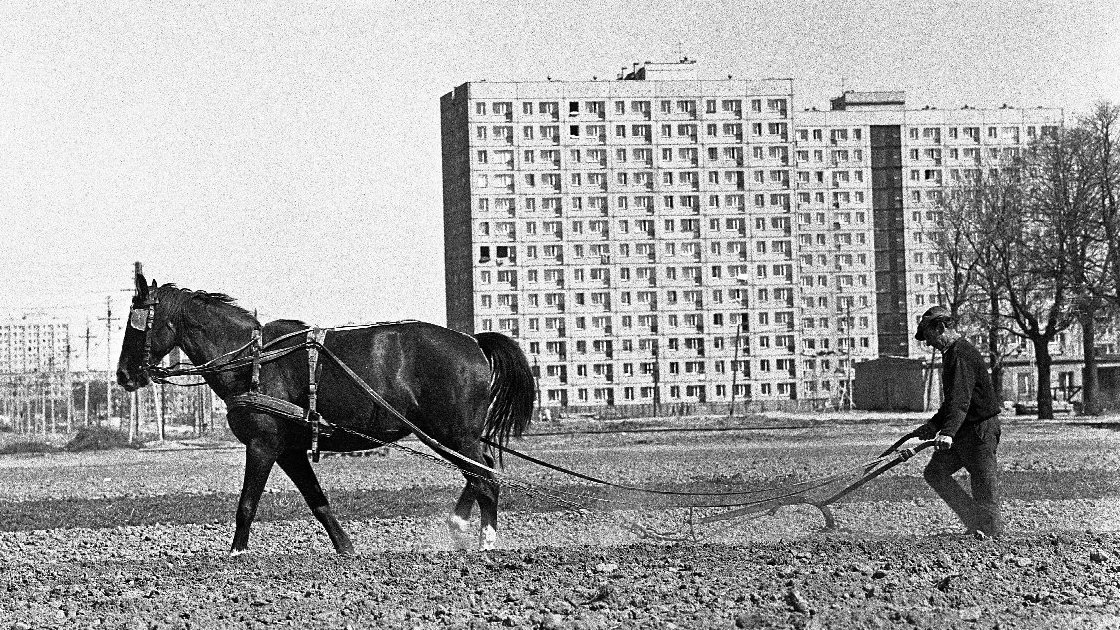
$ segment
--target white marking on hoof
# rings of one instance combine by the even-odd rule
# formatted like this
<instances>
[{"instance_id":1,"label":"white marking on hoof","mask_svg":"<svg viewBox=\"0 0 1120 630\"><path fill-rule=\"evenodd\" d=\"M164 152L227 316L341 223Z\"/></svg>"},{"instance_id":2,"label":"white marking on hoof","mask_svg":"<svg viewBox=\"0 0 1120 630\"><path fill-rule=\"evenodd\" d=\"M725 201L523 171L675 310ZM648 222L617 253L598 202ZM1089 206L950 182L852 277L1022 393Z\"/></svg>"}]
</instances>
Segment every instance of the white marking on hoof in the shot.
<instances>
[{"instance_id":1,"label":"white marking on hoof","mask_svg":"<svg viewBox=\"0 0 1120 630\"><path fill-rule=\"evenodd\" d=\"M487 526L481 529L479 539L479 551L487 551L495 549L496 545L497 535L496 529L491 526Z\"/></svg>"},{"instance_id":2,"label":"white marking on hoof","mask_svg":"<svg viewBox=\"0 0 1120 630\"><path fill-rule=\"evenodd\" d=\"M247 548L242 550L230 550L228 557L231 558L235 558L244 554L248 553Z\"/></svg>"},{"instance_id":3,"label":"white marking on hoof","mask_svg":"<svg viewBox=\"0 0 1120 630\"><path fill-rule=\"evenodd\" d=\"M454 533L467 533L469 526L469 522L455 514L451 512L448 516L446 520L449 529Z\"/></svg>"},{"instance_id":4,"label":"white marking on hoof","mask_svg":"<svg viewBox=\"0 0 1120 630\"><path fill-rule=\"evenodd\" d=\"M469 522L451 512L447 517L446 522L453 547L458 550L464 550L468 549L470 545L469 528Z\"/></svg>"}]
</instances>

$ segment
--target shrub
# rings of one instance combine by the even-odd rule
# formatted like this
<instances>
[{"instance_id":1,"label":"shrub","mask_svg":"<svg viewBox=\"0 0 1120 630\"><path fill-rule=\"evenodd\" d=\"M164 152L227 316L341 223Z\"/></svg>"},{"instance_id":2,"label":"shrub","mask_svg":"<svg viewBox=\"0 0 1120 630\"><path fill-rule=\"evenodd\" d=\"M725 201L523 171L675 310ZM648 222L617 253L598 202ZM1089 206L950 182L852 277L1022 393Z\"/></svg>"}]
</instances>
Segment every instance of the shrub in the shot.
<instances>
[{"instance_id":1,"label":"shrub","mask_svg":"<svg viewBox=\"0 0 1120 630\"><path fill-rule=\"evenodd\" d=\"M124 448L138 448L138 445L129 443L127 433L120 430L104 427L86 427L79 430L75 436L64 447L67 452L79 452L99 450L106 450Z\"/></svg>"},{"instance_id":2,"label":"shrub","mask_svg":"<svg viewBox=\"0 0 1120 630\"><path fill-rule=\"evenodd\" d=\"M39 453L56 452L58 448L43 442L25 440L11 443L0 447L0 455L28 453Z\"/></svg>"}]
</instances>

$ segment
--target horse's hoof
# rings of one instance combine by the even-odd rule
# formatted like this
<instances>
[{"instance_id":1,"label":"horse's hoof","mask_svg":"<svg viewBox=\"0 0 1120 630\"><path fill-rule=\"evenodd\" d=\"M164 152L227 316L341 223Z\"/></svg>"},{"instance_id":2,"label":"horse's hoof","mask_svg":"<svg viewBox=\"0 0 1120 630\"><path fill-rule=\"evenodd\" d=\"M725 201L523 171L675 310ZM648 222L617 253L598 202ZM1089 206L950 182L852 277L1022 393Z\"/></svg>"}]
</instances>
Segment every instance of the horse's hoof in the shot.
<instances>
[{"instance_id":1,"label":"horse's hoof","mask_svg":"<svg viewBox=\"0 0 1120 630\"><path fill-rule=\"evenodd\" d=\"M228 557L232 559L232 558L236 558L244 554L248 553L248 549L231 549L229 552Z\"/></svg>"},{"instance_id":2,"label":"horse's hoof","mask_svg":"<svg viewBox=\"0 0 1120 630\"><path fill-rule=\"evenodd\" d=\"M489 551L496 548L497 533L493 527L487 526L481 530L479 540L479 551Z\"/></svg>"},{"instance_id":3,"label":"horse's hoof","mask_svg":"<svg viewBox=\"0 0 1120 630\"><path fill-rule=\"evenodd\" d=\"M448 533L454 550L466 550L470 548L470 538L468 534L469 522L465 519L461 518L454 514L450 514L447 518Z\"/></svg>"}]
</instances>

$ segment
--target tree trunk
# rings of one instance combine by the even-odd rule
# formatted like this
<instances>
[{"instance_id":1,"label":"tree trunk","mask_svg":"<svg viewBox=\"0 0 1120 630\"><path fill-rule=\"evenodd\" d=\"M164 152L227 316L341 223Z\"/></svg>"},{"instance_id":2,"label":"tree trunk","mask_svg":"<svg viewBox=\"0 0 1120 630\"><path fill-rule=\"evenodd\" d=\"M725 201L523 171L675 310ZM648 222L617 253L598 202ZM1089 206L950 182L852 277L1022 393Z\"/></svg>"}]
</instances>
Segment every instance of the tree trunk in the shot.
<instances>
[{"instance_id":1,"label":"tree trunk","mask_svg":"<svg viewBox=\"0 0 1120 630\"><path fill-rule=\"evenodd\" d=\"M1001 405L1004 399L1002 354L1000 350L998 321L999 317L999 295L994 290L989 292L990 306L990 311L988 327L988 343L990 374L993 390L998 398L998 401Z\"/></svg>"},{"instance_id":2,"label":"tree trunk","mask_svg":"<svg viewBox=\"0 0 1120 630\"><path fill-rule=\"evenodd\" d=\"M1048 345L1049 339L1043 337L1032 339L1033 343L1036 363L1038 388L1037 395L1038 419L1053 419L1053 401L1051 389L1051 375L1052 359L1049 353Z\"/></svg>"},{"instance_id":3,"label":"tree trunk","mask_svg":"<svg viewBox=\"0 0 1120 630\"><path fill-rule=\"evenodd\" d=\"M1082 339L1083 343L1084 368L1082 382L1082 413L1086 415L1100 415L1098 369L1098 364L1095 352L1095 316L1094 309L1089 308L1087 313L1083 312L1080 318L1083 335Z\"/></svg>"}]
</instances>

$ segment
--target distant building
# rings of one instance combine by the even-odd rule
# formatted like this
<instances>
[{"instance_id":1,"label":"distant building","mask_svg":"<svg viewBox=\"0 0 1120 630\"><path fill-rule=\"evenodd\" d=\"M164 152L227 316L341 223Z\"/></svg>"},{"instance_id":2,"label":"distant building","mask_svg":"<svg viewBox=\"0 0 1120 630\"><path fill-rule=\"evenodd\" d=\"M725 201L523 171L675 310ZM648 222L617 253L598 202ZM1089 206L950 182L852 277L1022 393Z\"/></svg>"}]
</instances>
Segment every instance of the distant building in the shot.
<instances>
[{"instance_id":1,"label":"distant building","mask_svg":"<svg viewBox=\"0 0 1120 630\"><path fill-rule=\"evenodd\" d=\"M933 249L939 201L945 189L1011 163L1030 141L1057 128L1063 116L1057 109L907 109L903 92L847 92L832 101L830 111L797 110L792 80L701 80L679 77L692 71L691 63L639 65L614 81L469 82L441 97L447 318L451 328L467 332L494 330L516 337L539 373L542 404L558 406L808 399L827 400L846 396L855 362L883 356L926 357L912 336L916 316L938 301L944 270Z\"/></svg>"},{"instance_id":2,"label":"distant building","mask_svg":"<svg viewBox=\"0 0 1120 630\"><path fill-rule=\"evenodd\" d=\"M68 324L52 318L31 315L24 317L14 317L0 318L0 373L28 373L61 372L68 369L68 357L70 349L69 330Z\"/></svg>"}]
</instances>

